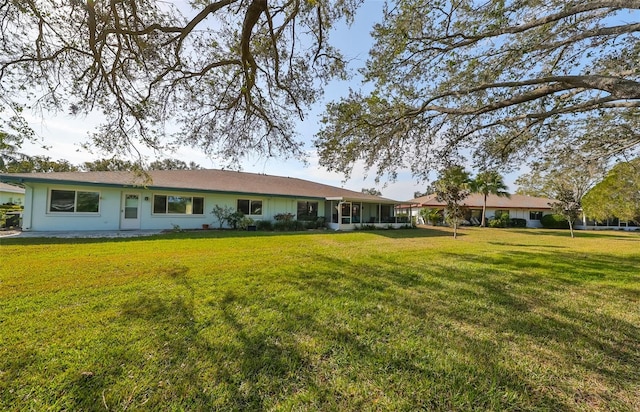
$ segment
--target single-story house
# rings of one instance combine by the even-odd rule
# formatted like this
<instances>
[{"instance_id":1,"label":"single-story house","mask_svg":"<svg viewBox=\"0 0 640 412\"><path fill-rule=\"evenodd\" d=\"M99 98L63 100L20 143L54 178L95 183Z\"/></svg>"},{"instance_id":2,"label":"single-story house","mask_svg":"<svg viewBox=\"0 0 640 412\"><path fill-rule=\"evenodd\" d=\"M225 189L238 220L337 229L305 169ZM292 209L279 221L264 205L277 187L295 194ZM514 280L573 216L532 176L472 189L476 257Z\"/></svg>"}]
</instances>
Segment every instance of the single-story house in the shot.
<instances>
[{"instance_id":1,"label":"single-story house","mask_svg":"<svg viewBox=\"0 0 640 412\"><path fill-rule=\"evenodd\" d=\"M404 223L398 223L394 213L398 201L296 178L220 170L157 170L144 173L126 172L67 172L12 174L0 174L0 181L22 184L26 188L22 229L26 231L132 230L141 229L201 228L205 223L218 228L218 223L211 212L216 205L240 211L254 220L273 220L276 214L291 213L299 220L324 219L328 228L336 230L351 230L363 224L385 227L401 227Z\"/></svg>"},{"instance_id":2,"label":"single-story house","mask_svg":"<svg viewBox=\"0 0 640 412\"><path fill-rule=\"evenodd\" d=\"M543 226L540 221L543 215L552 214L551 206L548 204L553 201L552 199L513 194L510 198L493 195L487 195L486 212L485 216L487 219L498 218L504 214L508 215L510 219L517 218L526 220L526 226L534 228ZM419 217L421 209L433 209L444 210L446 207L446 203L438 200L436 194L432 194L408 200L398 207L398 213ZM465 218L470 224L477 225L481 224L481 219L484 200L484 194L472 193L463 202L465 209Z\"/></svg>"},{"instance_id":3,"label":"single-story house","mask_svg":"<svg viewBox=\"0 0 640 412\"><path fill-rule=\"evenodd\" d=\"M25 197L25 189L21 187L0 182L0 205L10 204L13 205L24 205Z\"/></svg>"}]
</instances>

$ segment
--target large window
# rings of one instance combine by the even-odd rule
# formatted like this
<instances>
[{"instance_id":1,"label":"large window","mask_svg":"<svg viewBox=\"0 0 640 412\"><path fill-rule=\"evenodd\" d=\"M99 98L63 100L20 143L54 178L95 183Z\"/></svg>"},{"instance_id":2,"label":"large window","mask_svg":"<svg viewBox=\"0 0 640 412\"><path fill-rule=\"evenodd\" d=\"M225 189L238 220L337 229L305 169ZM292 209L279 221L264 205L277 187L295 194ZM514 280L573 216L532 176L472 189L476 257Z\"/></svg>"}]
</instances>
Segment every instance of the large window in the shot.
<instances>
[{"instance_id":1,"label":"large window","mask_svg":"<svg viewBox=\"0 0 640 412\"><path fill-rule=\"evenodd\" d=\"M237 210L241 212L246 215L263 215L262 208L262 200L238 199L237 202Z\"/></svg>"},{"instance_id":2,"label":"large window","mask_svg":"<svg viewBox=\"0 0 640 412\"><path fill-rule=\"evenodd\" d=\"M49 212L74 213L98 213L99 209L100 193L98 192L67 190L51 190L50 195Z\"/></svg>"},{"instance_id":3,"label":"large window","mask_svg":"<svg viewBox=\"0 0 640 412\"><path fill-rule=\"evenodd\" d=\"M298 201L297 206L297 220L304 221L311 221L315 220L318 216L318 202Z\"/></svg>"},{"instance_id":4,"label":"large window","mask_svg":"<svg viewBox=\"0 0 640 412\"><path fill-rule=\"evenodd\" d=\"M202 197L179 196L167 195L154 195L153 206L153 214L176 214L199 215L204 215L204 198Z\"/></svg>"},{"instance_id":5,"label":"large window","mask_svg":"<svg viewBox=\"0 0 640 412\"><path fill-rule=\"evenodd\" d=\"M529 214L529 220L536 221L538 221L542 219L543 212L541 211L530 211Z\"/></svg>"}]
</instances>

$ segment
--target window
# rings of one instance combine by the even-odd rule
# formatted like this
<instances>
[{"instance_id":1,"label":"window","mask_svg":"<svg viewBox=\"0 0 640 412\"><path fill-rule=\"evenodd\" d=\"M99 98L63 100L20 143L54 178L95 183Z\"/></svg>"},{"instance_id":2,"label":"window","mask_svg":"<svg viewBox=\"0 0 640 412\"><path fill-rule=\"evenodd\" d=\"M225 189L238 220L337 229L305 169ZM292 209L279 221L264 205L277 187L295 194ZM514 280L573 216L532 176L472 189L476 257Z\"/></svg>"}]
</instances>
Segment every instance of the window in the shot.
<instances>
[{"instance_id":1,"label":"window","mask_svg":"<svg viewBox=\"0 0 640 412\"><path fill-rule=\"evenodd\" d=\"M99 213L100 192L97 192L66 190L51 190L50 195L49 212L74 213Z\"/></svg>"},{"instance_id":2,"label":"window","mask_svg":"<svg viewBox=\"0 0 640 412\"><path fill-rule=\"evenodd\" d=\"M176 196L170 195L154 195L153 204L153 214L176 214L199 215L204 214L204 198L202 197Z\"/></svg>"},{"instance_id":3,"label":"window","mask_svg":"<svg viewBox=\"0 0 640 412\"><path fill-rule=\"evenodd\" d=\"M316 219L318 215L318 202L299 201L297 204L297 219L301 221L311 221Z\"/></svg>"},{"instance_id":4,"label":"window","mask_svg":"<svg viewBox=\"0 0 640 412\"><path fill-rule=\"evenodd\" d=\"M237 199L237 211L239 211L246 215L262 215L262 200Z\"/></svg>"},{"instance_id":5,"label":"window","mask_svg":"<svg viewBox=\"0 0 640 412\"><path fill-rule=\"evenodd\" d=\"M537 221L541 220L543 212L541 211L530 211L529 216L529 220L535 220Z\"/></svg>"}]
</instances>

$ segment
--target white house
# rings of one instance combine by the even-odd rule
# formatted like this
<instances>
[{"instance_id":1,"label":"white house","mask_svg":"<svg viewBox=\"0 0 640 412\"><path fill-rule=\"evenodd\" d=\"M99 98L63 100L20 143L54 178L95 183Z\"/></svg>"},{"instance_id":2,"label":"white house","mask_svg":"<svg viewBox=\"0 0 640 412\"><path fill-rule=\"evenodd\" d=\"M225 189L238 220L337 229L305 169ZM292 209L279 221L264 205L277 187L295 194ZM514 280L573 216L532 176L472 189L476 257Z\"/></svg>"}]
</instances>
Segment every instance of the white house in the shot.
<instances>
[{"instance_id":1,"label":"white house","mask_svg":"<svg viewBox=\"0 0 640 412\"><path fill-rule=\"evenodd\" d=\"M0 174L0 181L22 184L26 188L22 229L28 231L128 230L143 229L170 229L177 226L184 229L200 228L205 224L217 226L212 210L217 205L241 211L254 220L273 220L276 214L289 213L296 215L298 220L324 219L328 227L335 230L351 230L362 224L386 227L401 227L395 216L395 207L399 202L389 199L295 178L219 170L159 170L141 174L132 172L69 172L14 174Z\"/></svg>"},{"instance_id":2,"label":"white house","mask_svg":"<svg viewBox=\"0 0 640 412\"><path fill-rule=\"evenodd\" d=\"M526 220L526 226L534 228L543 226L540 221L543 215L553 214L549 203L554 201L546 198L535 197L513 194L510 198L493 195L488 195L487 200L485 217L488 219L497 218L504 214L508 215L510 219L522 219ZM437 200L437 196L434 194L415 198L404 203L397 209L401 213L408 213L414 216L419 216L421 209L445 209L446 203ZM484 194L473 193L466 198L463 203L466 209L465 219L472 224L480 225L482 213L484 199Z\"/></svg>"},{"instance_id":3,"label":"white house","mask_svg":"<svg viewBox=\"0 0 640 412\"><path fill-rule=\"evenodd\" d=\"M25 189L21 187L0 182L0 205L8 204L19 205L24 205L25 195Z\"/></svg>"}]
</instances>

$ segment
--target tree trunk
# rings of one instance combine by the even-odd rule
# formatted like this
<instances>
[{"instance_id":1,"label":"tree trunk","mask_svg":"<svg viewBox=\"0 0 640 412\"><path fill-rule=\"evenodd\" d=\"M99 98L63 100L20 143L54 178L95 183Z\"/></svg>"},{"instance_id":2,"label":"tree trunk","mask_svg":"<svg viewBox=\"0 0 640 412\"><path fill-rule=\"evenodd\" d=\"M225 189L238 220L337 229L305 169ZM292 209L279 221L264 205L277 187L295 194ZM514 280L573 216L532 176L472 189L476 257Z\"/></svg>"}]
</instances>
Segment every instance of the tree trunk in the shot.
<instances>
[{"instance_id":1,"label":"tree trunk","mask_svg":"<svg viewBox=\"0 0 640 412\"><path fill-rule=\"evenodd\" d=\"M573 223L571 220L568 221L569 225L571 238L574 238Z\"/></svg>"},{"instance_id":2,"label":"tree trunk","mask_svg":"<svg viewBox=\"0 0 640 412\"><path fill-rule=\"evenodd\" d=\"M486 208L487 198L487 194L484 194L484 199L482 212L481 221L481 227L485 227L486 215Z\"/></svg>"}]
</instances>

